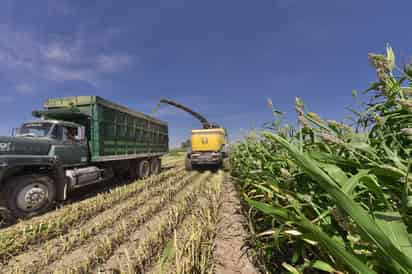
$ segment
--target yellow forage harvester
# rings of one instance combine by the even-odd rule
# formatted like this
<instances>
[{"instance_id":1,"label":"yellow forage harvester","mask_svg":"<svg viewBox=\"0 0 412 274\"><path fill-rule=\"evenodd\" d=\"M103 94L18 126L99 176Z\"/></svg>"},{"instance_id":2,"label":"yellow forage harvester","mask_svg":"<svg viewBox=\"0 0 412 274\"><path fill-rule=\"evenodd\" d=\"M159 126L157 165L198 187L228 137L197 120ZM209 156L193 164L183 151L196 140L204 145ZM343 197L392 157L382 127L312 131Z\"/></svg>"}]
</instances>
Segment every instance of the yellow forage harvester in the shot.
<instances>
[{"instance_id":1,"label":"yellow forage harvester","mask_svg":"<svg viewBox=\"0 0 412 274\"><path fill-rule=\"evenodd\" d=\"M190 114L200 121L203 127L202 129L193 129L191 132L191 149L187 154L185 163L187 171L197 167L216 168L222 168L224 159L228 157L228 142L226 129L216 124L209 123L208 120L198 113L189 108L171 100L166 99L162 99L158 102L160 103L171 105Z\"/></svg>"}]
</instances>

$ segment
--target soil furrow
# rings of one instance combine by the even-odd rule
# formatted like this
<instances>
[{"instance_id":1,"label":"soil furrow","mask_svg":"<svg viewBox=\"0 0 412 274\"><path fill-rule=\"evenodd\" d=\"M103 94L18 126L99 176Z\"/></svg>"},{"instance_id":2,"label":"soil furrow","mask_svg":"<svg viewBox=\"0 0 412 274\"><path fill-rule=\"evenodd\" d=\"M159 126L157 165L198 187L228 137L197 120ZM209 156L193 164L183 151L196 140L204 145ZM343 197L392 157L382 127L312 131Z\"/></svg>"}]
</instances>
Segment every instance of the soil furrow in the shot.
<instances>
[{"instance_id":1,"label":"soil furrow","mask_svg":"<svg viewBox=\"0 0 412 274\"><path fill-rule=\"evenodd\" d=\"M246 223L245 217L242 215L241 206L237 191L234 186L232 181L228 178L225 179L223 190L223 201L219 215L219 220L216 241L216 249L214 254L215 264L214 273L241 274L257 274L259 273L249 259L247 254L243 248L246 246L247 232L244 227Z\"/></svg>"}]
</instances>

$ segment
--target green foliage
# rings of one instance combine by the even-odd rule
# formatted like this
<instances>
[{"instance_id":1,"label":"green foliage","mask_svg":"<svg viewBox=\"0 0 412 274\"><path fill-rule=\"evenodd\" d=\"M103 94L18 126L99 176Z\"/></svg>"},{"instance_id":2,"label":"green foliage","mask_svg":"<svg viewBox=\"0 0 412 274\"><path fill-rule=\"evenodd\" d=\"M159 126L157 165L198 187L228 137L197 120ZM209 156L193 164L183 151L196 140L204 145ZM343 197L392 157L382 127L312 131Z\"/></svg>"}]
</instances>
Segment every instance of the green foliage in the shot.
<instances>
[{"instance_id":1,"label":"green foliage","mask_svg":"<svg viewBox=\"0 0 412 274\"><path fill-rule=\"evenodd\" d=\"M369 54L370 63L376 68L378 80L364 93L371 98L362 111L353 111L356 115L354 128L336 121L325 120L315 113L306 111L303 100L297 97L295 106L298 117L298 128L294 129L289 126L281 126L279 112L274 111L273 104L269 103L276 120L264 132L251 134L232 149L231 158L232 175L238 179L244 197L251 208L250 217L254 240L262 262L269 272L289 272L296 273L324 271L331 273L412 273L412 245L410 239L412 199L411 191L410 158L412 135L412 95L410 65L405 65L402 71L396 67L394 51L388 46L385 55ZM353 95L359 99L358 91Z\"/></svg>"},{"instance_id":2,"label":"green foliage","mask_svg":"<svg viewBox=\"0 0 412 274\"><path fill-rule=\"evenodd\" d=\"M191 146L191 140L189 139L181 143L181 148L184 149L189 149Z\"/></svg>"}]
</instances>

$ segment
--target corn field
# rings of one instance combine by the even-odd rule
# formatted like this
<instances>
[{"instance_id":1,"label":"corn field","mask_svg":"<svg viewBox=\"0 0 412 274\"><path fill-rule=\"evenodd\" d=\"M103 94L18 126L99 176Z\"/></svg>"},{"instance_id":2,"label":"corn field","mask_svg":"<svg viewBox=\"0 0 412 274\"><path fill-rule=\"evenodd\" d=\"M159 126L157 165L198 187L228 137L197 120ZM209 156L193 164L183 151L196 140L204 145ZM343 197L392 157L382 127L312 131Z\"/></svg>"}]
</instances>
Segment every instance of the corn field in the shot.
<instances>
[{"instance_id":1,"label":"corn field","mask_svg":"<svg viewBox=\"0 0 412 274\"><path fill-rule=\"evenodd\" d=\"M247 206L251 233L251 242L257 251L256 258L265 271L275 273L412 273L412 247L410 239L412 200L411 178L412 120L412 65L406 64L401 67L396 65L393 50L388 46L384 55L368 54L370 64L376 69L377 81L360 96L354 91L354 97L367 99L365 104L359 104L360 110L353 111L353 123L349 125L339 122L324 119L314 112L307 111L303 101L297 97L295 106L298 122L296 128L282 123L283 115L269 102L275 120L265 131L251 134L233 147L231 157L232 175L236 178Z\"/></svg>"}]
</instances>

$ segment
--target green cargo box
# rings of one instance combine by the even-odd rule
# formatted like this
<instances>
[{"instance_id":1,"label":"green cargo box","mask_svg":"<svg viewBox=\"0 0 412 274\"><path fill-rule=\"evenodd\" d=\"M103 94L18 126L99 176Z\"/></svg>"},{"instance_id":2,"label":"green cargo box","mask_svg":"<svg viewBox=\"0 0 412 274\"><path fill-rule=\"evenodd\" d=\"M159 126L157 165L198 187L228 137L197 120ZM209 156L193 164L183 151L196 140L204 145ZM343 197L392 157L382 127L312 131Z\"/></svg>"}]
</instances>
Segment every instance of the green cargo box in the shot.
<instances>
[{"instance_id":1,"label":"green cargo box","mask_svg":"<svg viewBox=\"0 0 412 274\"><path fill-rule=\"evenodd\" d=\"M91 129L86 134L88 138L91 152L91 161L97 162L127 159L143 157L151 157L163 155L168 152L168 125L164 122L144 114L114 103L97 96L77 96L71 97L52 99L47 100L44 105L45 109L43 113L46 117L62 120L70 120L84 125Z\"/></svg>"}]
</instances>

